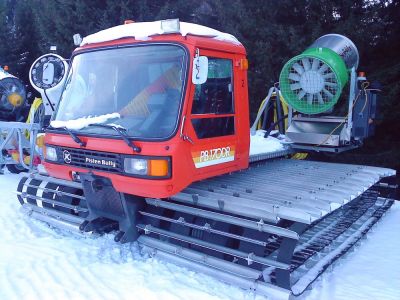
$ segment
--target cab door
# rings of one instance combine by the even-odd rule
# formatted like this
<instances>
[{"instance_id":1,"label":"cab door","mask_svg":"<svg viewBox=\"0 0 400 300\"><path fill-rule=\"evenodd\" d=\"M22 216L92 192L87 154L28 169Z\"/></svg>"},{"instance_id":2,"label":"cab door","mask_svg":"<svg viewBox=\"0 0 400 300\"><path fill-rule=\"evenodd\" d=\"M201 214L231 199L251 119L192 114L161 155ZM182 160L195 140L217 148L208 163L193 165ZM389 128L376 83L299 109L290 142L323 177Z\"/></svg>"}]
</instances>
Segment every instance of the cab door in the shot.
<instances>
[{"instance_id":1,"label":"cab door","mask_svg":"<svg viewBox=\"0 0 400 300\"><path fill-rule=\"evenodd\" d=\"M191 85L191 104L188 108L187 121L192 141L191 150L192 162L195 169L195 173L200 179L236 170L236 149L238 141L236 132L237 124L235 106L234 79L233 75L234 65L234 55L201 50L201 56L208 56L208 77L206 82L202 84Z\"/></svg>"}]
</instances>

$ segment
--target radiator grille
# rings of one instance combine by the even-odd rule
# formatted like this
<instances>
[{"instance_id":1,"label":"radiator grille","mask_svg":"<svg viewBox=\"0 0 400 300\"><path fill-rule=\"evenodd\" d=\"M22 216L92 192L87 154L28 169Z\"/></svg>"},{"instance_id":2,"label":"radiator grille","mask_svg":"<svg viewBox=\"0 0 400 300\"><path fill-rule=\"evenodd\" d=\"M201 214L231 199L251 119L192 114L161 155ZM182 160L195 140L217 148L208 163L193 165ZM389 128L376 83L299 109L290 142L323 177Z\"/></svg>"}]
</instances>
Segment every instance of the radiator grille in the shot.
<instances>
[{"instance_id":1,"label":"radiator grille","mask_svg":"<svg viewBox=\"0 0 400 300\"><path fill-rule=\"evenodd\" d=\"M57 150L58 162L66 165L70 165L84 168L89 169L100 170L115 173L121 173L123 170L123 161L121 155L112 153L102 152L80 149L69 148L63 147L59 147Z\"/></svg>"}]
</instances>

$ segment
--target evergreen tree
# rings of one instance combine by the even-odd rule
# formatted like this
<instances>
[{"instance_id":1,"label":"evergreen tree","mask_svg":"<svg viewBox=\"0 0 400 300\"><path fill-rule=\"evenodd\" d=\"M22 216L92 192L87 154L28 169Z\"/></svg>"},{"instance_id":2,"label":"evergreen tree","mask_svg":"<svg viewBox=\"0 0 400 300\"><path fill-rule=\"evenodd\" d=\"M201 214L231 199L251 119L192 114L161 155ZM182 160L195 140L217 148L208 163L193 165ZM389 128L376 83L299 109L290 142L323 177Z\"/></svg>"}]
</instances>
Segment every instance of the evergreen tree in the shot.
<instances>
[{"instance_id":1,"label":"evergreen tree","mask_svg":"<svg viewBox=\"0 0 400 300\"><path fill-rule=\"evenodd\" d=\"M0 47L0 66L3 66L7 64L7 56L9 52L8 39L10 32L8 25L7 7L6 0L0 0L0 42L1 40Z\"/></svg>"},{"instance_id":2,"label":"evergreen tree","mask_svg":"<svg viewBox=\"0 0 400 300\"><path fill-rule=\"evenodd\" d=\"M28 74L27 70L29 70L32 62L37 58L37 54L39 51L37 44L37 40L38 38L36 30L35 22L31 15L29 1L18 1L16 3L14 19L14 33L12 36L14 49L16 68L16 75L27 84L29 84Z\"/></svg>"},{"instance_id":3,"label":"evergreen tree","mask_svg":"<svg viewBox=\"0 0 400 300\"><path fill-rule=\"evenodd\" d=\"M11 0L0 0L0 42L1 40L0 47L0 66L4 66L7 65L11 67L15 67L15 61L14 54L12 50L13 44L13 36L15 31L14 29L14 10L15 2Z\"/></svg>"},{"instance_id":4,"label":"evergreen tree","mask_svg":"<svg viewBox=\"0 0 400 300\"><path fill-rule=\"evenodd\" d=\"M190 0L117 0L0 0L0 65L9 65L12 73L21 77L26 83L30 64L39 56L49 51L50 45L57 45L59 54L68 58L74 48L72 36L77 33L85 36L109 27L123 24L124 20L131 19L138 22L174 18L207 26L235 35L243 44L247 50L250 68L248 73L249 77L250 107L253 116L257 110L260 102L271 85L278 80L280 71L286 61L305 50L316 38L328 33L336 33L348 36L358 47L360 54L360 70L366 71L370 81L378 80L382 82L381 112L382 120L379 126L376 139L372 139L362 151L373 153L379 150L378 144L386 143L386 147L394 147L381 161L390 161L392 165L400 161L400 151L395 149L400 147L399 137L400 125L398 121L400 106L399 98L400 94L400 65L398 57L400 29L397 18L400 14L400 0L382 0L378 1L358 0L217 0L194 1ZM362 157L361 152L356 154L358 158Z\"/></svg>"}]
</instances>

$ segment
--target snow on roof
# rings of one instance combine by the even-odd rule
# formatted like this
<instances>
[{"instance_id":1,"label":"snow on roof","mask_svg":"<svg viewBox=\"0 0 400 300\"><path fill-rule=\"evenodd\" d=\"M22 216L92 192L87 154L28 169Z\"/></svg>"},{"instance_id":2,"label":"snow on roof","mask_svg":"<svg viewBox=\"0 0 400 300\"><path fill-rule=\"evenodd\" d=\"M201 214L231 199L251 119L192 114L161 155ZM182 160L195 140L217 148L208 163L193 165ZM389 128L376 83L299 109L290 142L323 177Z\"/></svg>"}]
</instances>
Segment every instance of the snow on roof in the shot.
<instances>
[{"instance_id":1,"label":"snow on roof","mask_svg":"<svg viewBox=\"0 0 400 300\"><path fill-rule=\"evenodd\" d=\"M104 123L108 120L111 119L120 118L120 114L118 113L110 113L112 114L108 114L99 116L91 117L93 116L84 117L72 120L64 121L60 121L56 120L50 122L50 126L54 128L61 128L65 127L69 129L75 130L79 130L83 128L87 127L91 124L99 124Z\"/></svg>"},{"instance_id":2,"label":"snow on roof","mask_svg":"<svg viewBox=\"0 0 400 300\"><path fill-rule=\"evenodd\" d=\"M142 22L126 24L117 26L97 32L83 38L81 45L82 46L89 44L97 43L115 40L128 37L133 37L137 40L147 40L151 39L151 36L164 34L161 28L161 21L156 21L152 22ZM209 37L213 38L217 40L230 42L238 45L242 45L233 35L226 33L204 26L192 23L180 22L180 33L182 36L193 35Z\"/></svg>"}]
</instances>

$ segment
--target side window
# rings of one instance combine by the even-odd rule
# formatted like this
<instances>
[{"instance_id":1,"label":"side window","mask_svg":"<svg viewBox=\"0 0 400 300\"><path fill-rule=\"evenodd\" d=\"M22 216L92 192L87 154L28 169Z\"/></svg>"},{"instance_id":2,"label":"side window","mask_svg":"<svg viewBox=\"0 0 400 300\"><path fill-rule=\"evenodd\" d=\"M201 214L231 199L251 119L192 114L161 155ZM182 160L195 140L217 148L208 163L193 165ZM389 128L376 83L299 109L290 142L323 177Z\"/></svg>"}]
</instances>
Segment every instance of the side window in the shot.
<instances>
[{"instance_id":1,"label":"side window","mask_svg":"<svg viewBox=\"0 0 400 300\"><path fill-rule=\"evenodd\" d=\"M208 75L207 81L204 84L196 85L192 108L192 124L198 138L201 139L222 136L233 135L235 131L234 124L234 100L233 93L232 60L228 59L213 58L209 58Z\"/></svg>"},{"instance_id":2,"label":"side window","mask_svg":"<svg viewBox=\"0 0 400 300\"><path fill-rule=\"evenodd\" d=\"M192 109L192 114L226 114L233 113L234 108L233 104L232 61L228 59L209 58L208 75L207 81L203 84L196 86Z\"/></svg>"},{"instance_id":3,"label":"side window","mask_svg":"<svg viewBox=\"0 0 400 300\"><path fill-rule=\"evenodd\" d=\"M234 116L230 117L205 118L193 119L192 124L196 133L197 137L200 139L216 137L221 136L234 135Z\"/></svg>"}]
</instances>

